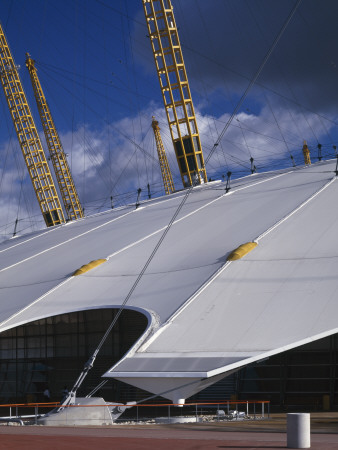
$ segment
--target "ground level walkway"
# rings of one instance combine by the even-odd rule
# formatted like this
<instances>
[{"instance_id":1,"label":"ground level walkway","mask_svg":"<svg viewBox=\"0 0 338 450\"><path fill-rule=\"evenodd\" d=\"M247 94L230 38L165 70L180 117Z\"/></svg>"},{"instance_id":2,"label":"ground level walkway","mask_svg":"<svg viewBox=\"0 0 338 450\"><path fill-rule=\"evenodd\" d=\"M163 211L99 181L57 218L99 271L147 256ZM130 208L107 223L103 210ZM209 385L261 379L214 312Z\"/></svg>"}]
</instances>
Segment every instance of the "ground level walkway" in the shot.
<instances>
[{"instance_id":1,"label":"ground level walkway","mask_svg":"<svg viewBox=\"0 0 338 450\"><path fill-rule=\"evenodd\" d=\"M286 414L271 414L271 420L243 422L230 422L191 424L151 425L115 425L108 427L76 427L12 426L0 425L0 449L8 450L12 449L39 450L80 450L85 449L104 450L108 449L125 450L201 450L228 449L277 449L286 448ZM321 450L338 449L338 413L312 413L311 418L311 448Z\"/></svg>"}]
</instances>

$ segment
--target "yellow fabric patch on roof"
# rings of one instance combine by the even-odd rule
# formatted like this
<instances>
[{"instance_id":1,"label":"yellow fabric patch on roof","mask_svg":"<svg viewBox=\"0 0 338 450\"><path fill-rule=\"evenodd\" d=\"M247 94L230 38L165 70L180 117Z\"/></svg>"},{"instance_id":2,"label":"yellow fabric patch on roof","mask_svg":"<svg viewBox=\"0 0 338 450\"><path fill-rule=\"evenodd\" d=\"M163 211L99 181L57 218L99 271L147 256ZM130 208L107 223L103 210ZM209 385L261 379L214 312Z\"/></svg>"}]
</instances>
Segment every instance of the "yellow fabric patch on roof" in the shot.
<instances>
[{"instance_id":1,"label":"yellow fabric patch on roof","mask_svg":"<svg viewBox=\"0 0 338 450\"><path fill-rule=\"evenodd\" d=\"M107 261L106 259L98 259L90 262L89 263L82 266L73 273L73 276L77 276L89 271L90 270L98 266Z\"/></svg>"},{"instance_id":2,"label":"yellow fabric patch on roof","mask_svg":"<svg viewBox=\"0 0 338 450\"><path fill-rule=\"evenodd\" d=\"M258 244L255 242L249 242L244 244L243 244L238 247L230 253L227 259L227 261L232 261L240 259L255 248Z\"/></svg>"}]
</instances>

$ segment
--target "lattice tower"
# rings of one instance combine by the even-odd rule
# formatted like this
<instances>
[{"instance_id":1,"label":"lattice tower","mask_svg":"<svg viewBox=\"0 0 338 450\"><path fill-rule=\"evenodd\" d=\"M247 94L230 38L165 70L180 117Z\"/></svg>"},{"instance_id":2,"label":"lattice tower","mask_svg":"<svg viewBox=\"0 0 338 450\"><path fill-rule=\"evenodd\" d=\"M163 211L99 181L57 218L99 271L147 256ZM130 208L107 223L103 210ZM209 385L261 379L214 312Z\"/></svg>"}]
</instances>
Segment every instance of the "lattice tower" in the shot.
<instances>
[{"instance_id":1,"label":"lattice tower","mask_svg":"<svg viewBox=\"0 0 338 450\"><path fill-rule=\"evenodd\" d=\"M71 173L68 163L67 158L53 120L50 109L47 102L38 77L35 62L27 52L26 57L26 63L30 76L37 105L52 163L53 165L64 207L69 220L75 220L84 216L83 211L75 185Z\"/></svg>"},{"instance_id":2,"label":"lattice tower","mask_svg":"<svg viewBox=\"0 0 338 450\"><path fill-rule=\"evenodd\" d=\"M49 167L43 149L23 88L18 72L4 33L0 23L0 76L1 82L9 108L19 142L38 201L42 213L47 227L56 225L65 221L62 209Z\"/></svg>"},{"instance_id":3,"label":"lattice tower","mask_svg":"<svg viewBox=\"0 0 338 450\"><path fill-rule=\"evenodd\" d=\"M146 19L150 41L154 57L167 117L183 184L185 187L201 183L207 182L207 177L199 134L188 80L172 6L170 0L143 0L144 11Z\"/></svg>"},{"instance_id":4,"label":"lattice tower","mask_svg":"<svg viewBox=\"0 0 338 450\"><path fill-rule=\"evenodd\" d=\"M303 150L302 148L304 159L304 163L307 165L311 165L310 153L309 149L307 145L307 143L304 139L304 141Z\"/></svg>"},{"instance_id":5,"label":"lattice tower","mask_svg":"<svg viewBox=\"0 0 338 450\"><path fill-rule=\"evenodd\" d=\"M160 132L160 128L157 121L153 115L152 122L152 126L154 133L155 139L160 165L165 193L168 195L175 192L175 188L170 168L164 147L162 139Z\"/></svg>"}]
</instances>

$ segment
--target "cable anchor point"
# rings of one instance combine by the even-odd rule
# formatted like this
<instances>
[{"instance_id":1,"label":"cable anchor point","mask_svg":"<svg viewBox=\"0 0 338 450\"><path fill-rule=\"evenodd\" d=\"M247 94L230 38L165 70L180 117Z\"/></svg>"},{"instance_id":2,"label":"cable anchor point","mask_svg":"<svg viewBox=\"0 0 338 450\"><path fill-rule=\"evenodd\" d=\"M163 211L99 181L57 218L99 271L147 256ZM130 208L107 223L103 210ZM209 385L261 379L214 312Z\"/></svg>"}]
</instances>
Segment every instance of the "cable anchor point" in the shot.
<instances>
[{"instance_id":1,"label":"cable anchor point","mask_svg":"<svg viewBox=\"0 0 338 450\"><path fill-rule=\"evenodd\" d=\"M226 193L230 191L231 187L230 188L230 183L232 172L230 171L228 171L227 174L226 186L225 189Z\"/></svg>"},{"instance_id":2,"label":"cable anchor point","mask_svg":"<svg viewBox=\"0 0 338 450\"><path fill-rule=\"evenodd\" d=\"M136 206L135 204L136 209L140 206L140 202L139 202L141 191L142 193L142 189L140 188L139 187L137 191L137 195Z\"/></svg>"}]
</instances>

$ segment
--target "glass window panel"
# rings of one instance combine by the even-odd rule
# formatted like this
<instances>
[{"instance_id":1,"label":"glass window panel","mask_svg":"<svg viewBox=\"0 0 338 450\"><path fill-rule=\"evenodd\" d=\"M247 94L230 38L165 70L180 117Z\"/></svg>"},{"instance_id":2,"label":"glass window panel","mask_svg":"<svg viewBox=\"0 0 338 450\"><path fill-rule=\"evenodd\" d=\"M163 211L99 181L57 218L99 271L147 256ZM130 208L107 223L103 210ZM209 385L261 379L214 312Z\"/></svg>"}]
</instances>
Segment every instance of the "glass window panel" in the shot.
<instances>
[{"instance_id":1,"label":"glass window panel","mask_svg":"<svg viewBox=\"0 0 338 450\"><path fill-rule=\"evenodd\" d=\"M41 343L43 346L43 342L42 344L40 337L30 337L26 339L27 343L27 347L32 348L36 348L41 346Z\"/></svg>"},{"instance_id":2,"label":"glass window panel","mask_svg":"<svg viewBox=\"0 0 338 450\"><path fill-rule=\"evenodd\" d=\"M39 358L43 356L44 356L44 351L42 355L42 352L40 348L30 348L26 350L26 355L24 355L28 358Z\"/></svg>"},{"instance_id":3,"label":"glass window panel","mask_svg":"<svg viewBox=\"0 0 338 450\"><path fill-rule=\"evenodd\" d=\"M286 384L286 392L298 392L302 393L309 392L317 392L324 393L330 391L330 381L321 379L302 379L298 380L288 380Z\"/></svg>"},{"instance_id":4,"label":"glass window panel","mask_svg":"<svg viewBox=\"0 0 338 450\"><path fill-rule=\"evenodd\" d=\"M113 317L112 310L108 309L89 310L84 313L75 313L37 321L28 325L21 326L16 329L1 333L1 342L5 340L6 347L1 355L10 361L0 365L1 376L14 381L13 388L11 392L0 383L0 398L7 400L15 398L25 401L27 393L32 393L38 397L42 393L46 383L50 384L52 393L61 391L65 379L70 380L69 385L76 379L84 364L106 330ZM121 317L113 334L109 336L107 341L103 348L103 365L108 368L122 356L122 352L127 351L144 330L147 322L143 316L134 312L125 312L125 314ZM52 329L54 321L57 332L59 327L65 333L46 334L47 326ZM131 328L132 323L133 334L125 331ZM16 343L18 343L21 348L16 349ZM77 335L77 330L81 328L82 330ZM117 350L113 349L117 342ZM81 320L81 326L77 323ZM21 337L16 339L16 335ZM23 336L27 336L24 340ZM97 383L93 380L93 384Z\"/></svg>"},{"instance_id":5,"label":"glass window panel","mask_svg":"<svg viewBox=\"0 0 338 450\"><path fill-rule=\"evenodd\" d=\"M17 352L17 358L24 358L25 356L25 350L23 349L18 349Z\"/></svg>"},{"instance_id":6,"label":"glass window panel","mask_svg":"<svg viewBox=\"0 0 338 450\"><path fill-rule=\"evenodd\" d=\"M14 339L12 338L4 339L6 338L1 338L0 341L0 347L4 349L12 348L14 345Z\"/></svg>"},{"instance_id":7,"label":"glass window panel","mask_svg":"<svg viewBox=\"0 0 338 450\"><path fill-rule=\"evenodd\" d=\"M1 349L0 352L0 358L5 359L11 359L15 357L15 351L10 349Z\"/></svg>"}]
</instances>

